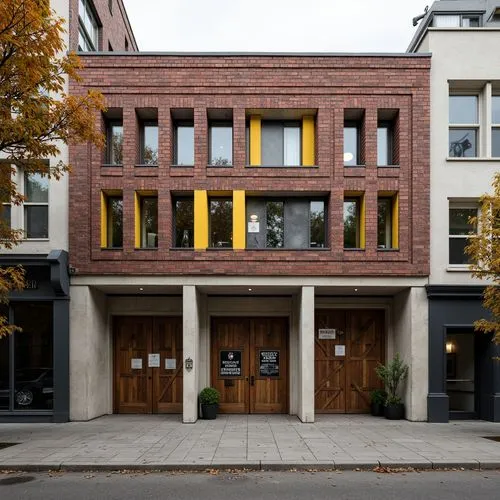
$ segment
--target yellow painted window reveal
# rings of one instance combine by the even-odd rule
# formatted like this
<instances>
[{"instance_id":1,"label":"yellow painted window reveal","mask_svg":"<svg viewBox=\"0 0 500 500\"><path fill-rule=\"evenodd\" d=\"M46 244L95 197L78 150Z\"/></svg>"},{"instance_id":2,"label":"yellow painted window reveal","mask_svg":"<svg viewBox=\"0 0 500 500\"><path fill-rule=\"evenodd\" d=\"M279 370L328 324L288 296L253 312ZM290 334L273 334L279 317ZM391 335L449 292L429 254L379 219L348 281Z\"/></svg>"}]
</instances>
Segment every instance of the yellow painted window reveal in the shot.
<instances>
[{"instance_id":1,"label":"yellow painted window reveal","mask_svg":"<svg viewBox=\"0 0 500 500\"><path fill-rule=\"evenodd\" d=\"M101 233L100 238L101 244L101 248L107 248L107 236L108 232L107 227L107 222L108 218L107 211L107 198L105 192L101 191Z\"/></svg>"},{"instance_id":2,"label":"yellow painted window reveal","mask_svg":"<svg viewBox=\"0 0 500 500\"><path fill-rule=\"evenodd\" d=\"M233 249L245 249L246 245L246 218L245 195L245 191L241 190L235 190L233 193Z\"/></svg>"},{"instance_id":3,"label":"yellow painted window reveal","mask_svg":"<svg viewBox=\"0 0 500 500\"><path fill-rule=\"evenodd\" d=\"M366 206L365 197L364 193L359 197L360 203L360 248L365 250L366 242Z\"/></svg>"},{"instance_id":4,"label":"yellow painted window reveal","mask_svg":"<svg viewBox=\"0 0 500 500\"><path fill-rule=\"evenodd\" d=\"M392 248L396 249L399 248L399 196L397 192L393 197L392 202Z\"/></svg>"},{"instance_id":5,"label":"yellow painted window reveal","mask_svg":"<svg viewBox=\"0 0 500 500\"><path fill-rule=\"evenodd\" d=\"M204 250L208 247L209 227L208 198L206 190L195 190L194 195L194 246L195 250Z\"/></svg>"},{"instance_id":6,"label":"yellow painted window reveal","mask_svg":"<svg viewBox=\"0 0 500 500\"><path fill-rule=\"evenodd\" d=\"M302 166L315 166L315 120L314 116L304 116L302 122Z\"/></svg>"},{"instance_id":7,"label":"yellow painted window reveal","mask_svg":"<svg viewBox=\"0 0 500 500\"><path fill-rule=\"evenodd\" d=\"M140 198L140 194L136 191L134 194L134 242L135 248L141 248L141 214L140 205L141 207Z\"/></svg>"},{"instance_id":8,"label":"yellow painted window reveal","mask_svg":"<svg viewBox=\"0 0 500 500\"><path fill-rule=\"evenodd\" d=\"M251 116L250 121L250 138L249 136L250 144L250 166L260 166L262 162L261 149L261 116Z\"/></svg>"}]
</instances>

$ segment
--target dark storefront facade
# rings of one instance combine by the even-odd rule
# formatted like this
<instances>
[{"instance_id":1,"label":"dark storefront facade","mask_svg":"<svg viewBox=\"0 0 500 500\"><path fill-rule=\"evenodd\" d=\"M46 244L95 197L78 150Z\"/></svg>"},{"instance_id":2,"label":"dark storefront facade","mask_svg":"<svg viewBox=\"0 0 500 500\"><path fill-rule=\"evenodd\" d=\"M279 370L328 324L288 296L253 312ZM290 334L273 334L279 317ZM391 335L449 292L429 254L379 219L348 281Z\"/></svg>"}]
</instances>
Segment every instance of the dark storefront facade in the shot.
<instances>
[{"instance_id":1,"label":"dark storefront facade","mask_svg":"<svg viewBox=\"0 0 500 500\"><path fill-rule=\"evenodd\" d=\"M26 272L26 286L23 292L12 294L8 306L4 306L3 313L8 315L10 323L19 326L22 330L0 340L0 421L35 421L64 422L69 420L69 284L67 251L55 250L48 255L36 255L0 256L0 266L22 265Z\"/></svg>"},{"instance_id":2,"label":"dark storefront facade","mask_svg":"<svg viewBox=\"0 0 500 500\"><path fill-rule=\"evenodd\" d=\"M453 419L464 419L477 418L496 422L500 422L500 361L495 358L500 357L500 346L492 342L492 336L475 332L473 324L478 319L488 317L488 313L482 306L482 294L485 287L479 286L431 285L426 288L429 302L429 375L428 418L429 422L447 422Z\"/></svg>"}]
</instances>

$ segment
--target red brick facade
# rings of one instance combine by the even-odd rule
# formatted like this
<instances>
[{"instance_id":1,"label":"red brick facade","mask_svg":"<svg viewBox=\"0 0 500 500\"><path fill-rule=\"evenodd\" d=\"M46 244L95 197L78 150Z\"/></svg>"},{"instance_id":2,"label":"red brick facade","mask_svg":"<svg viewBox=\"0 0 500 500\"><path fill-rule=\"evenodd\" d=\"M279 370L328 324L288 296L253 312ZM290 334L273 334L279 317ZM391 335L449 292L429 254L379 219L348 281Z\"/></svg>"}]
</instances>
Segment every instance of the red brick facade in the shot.
<instances>
[{"instance_id":1,"label":"red brick facade","mask_svg":"<svg viewBox=\"0 0 500 500\"><path fill-rule=\"evenodd\" d=\"M426 276L429 272L429 85L430 58L415 56L249 56L103 55L84 55L83 84L71 83L71 92L76 94L98 87L106 97L108 107L123 109L124 142L122 167L103 167L103 153L93 147L83 146L70 147L70 160L74 168L70 178L70 261L80 275L100 274L198 275ZM263 194L296 193L326 195L328 202L328 248L304 250L214 250L200 251L173 249L171 193L192 192L196 189L215 191L245 190ZM246 110L263 108L316 109L316 167L267 168L246 166L245 133ZM208 136L207 109L230 108L233 113L233 167L208 167ZM134 194L135 190L157 190L159 206L159 248L154 250L134 249ZM100 190L123 189L124 237L122 250L100 249ZM173 167L171 108L194 108L195 140L195 167ZM364 191L366 207L366 248L362 250L343 250L343 199L345 191ZM137 129L136 108L157 108L159 129L159 167L136 167ZM377 195L379 191L399 192L399 249L392 251L377 250ZM398 146L399 167L377 167L377 109L399 109ZM364 108L364 167L344 168L343 149L344 108Z\"/></svg>"}]
</instances>

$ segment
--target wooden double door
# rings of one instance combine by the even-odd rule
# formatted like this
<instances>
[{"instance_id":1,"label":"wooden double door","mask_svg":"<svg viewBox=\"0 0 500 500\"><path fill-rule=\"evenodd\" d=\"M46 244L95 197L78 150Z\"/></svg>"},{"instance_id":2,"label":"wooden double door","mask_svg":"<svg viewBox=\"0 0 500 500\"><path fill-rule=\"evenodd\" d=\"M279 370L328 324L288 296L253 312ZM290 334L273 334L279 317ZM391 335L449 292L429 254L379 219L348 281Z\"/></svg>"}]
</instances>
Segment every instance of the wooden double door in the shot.
<instances>
[{"instance_id":1,"label":"wooden double door","mask_svg":"<svg viewBox=\"0 0 500 500\"><path fill-rule=\"evenodd\" d=\"M346 310L334 309L317 309L315 315L315 412L320 413L361 413L368 412L370 407L370 392L376 388L382 388L382 384L375 373L375 367L384 361L385 344L384 311L373 309Z\"/></svg>"},{"instance_id":2,"label":"wooden double door","mask_svg":"<svg viewBox=\"0 0 500 500\"><path fill-rule=\"evenodd\" d=\"M211 376L212 384L222 394L218 410L222 413L287 413L288 409L288 318L248 318L221 317L211 319Z\"/></svg>"},{"instance_id":3,"label":"wooden double door","mask_svg":"<svg viewBox=\"0 0 500 500\"><path fill-rule=\"evenodd\" d=\"M114 413L181 413L183 397L182 317L123 316L114 318Z\"/></svg>"}]
</instances>

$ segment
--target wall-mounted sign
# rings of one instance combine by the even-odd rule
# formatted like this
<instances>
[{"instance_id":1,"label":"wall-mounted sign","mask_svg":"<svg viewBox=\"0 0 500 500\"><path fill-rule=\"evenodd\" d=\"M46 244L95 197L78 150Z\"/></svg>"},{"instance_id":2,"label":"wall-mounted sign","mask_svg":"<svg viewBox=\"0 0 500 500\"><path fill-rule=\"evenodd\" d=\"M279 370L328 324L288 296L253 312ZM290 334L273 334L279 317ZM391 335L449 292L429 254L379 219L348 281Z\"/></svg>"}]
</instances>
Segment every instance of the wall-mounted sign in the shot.
<instances>
[{"instance_id":1,"label":"wall-mounted sign","mask_svg":"<svg viewBox=\"0 0 500 500\"><path fill-rule=\"evenodd\" d=\"M262 377L279 377L279 351L275 350L261 350L260 352L259 375Z\"/></svg>"},{"instance_id":2,"label":"wall-mounted sign","mask_svg":"<svg viewBox=\"0 0 500 500\"><path fill-rule=\"evenodd\" d=\"M142 369L143 365L142 362L142 358L132 358L131 361L131 369L135 370L136 369Z\"/></svg>"},{"instance_id":3,"label":"wall-mounted sign","mask_svg":"<svg viewBox=\"0 0 500 500\"><path fill-rule=\"evenodd\" d=\"M25 290L34 290L38 289L38 282L37 280L29 279L27 280L25 280L24 287Z\"/></svg>"},{"instance_id":4,"label":"wall-mounted sign","mask_svg":"<svg viewBox=\"0 0 500 500\"><path fill-rule=\"evenodd\" d=\"M170 370L175 370L176 368L176 359L174 358L166 358L165 361L165 369Z\"/></svg>"},{"instance_id":5,"label":"wall-mounted sign","mask_svg":"<svg viewBox=\"0 0 500 500\"><path fill-rule=\"evenodd\" d=\"M242 354L240 350L221 350L220 353L219 376L224 377L242 377L242 364L241 362Z\"/></svg>"},{"instance_id":6,"label":"wall-mounted sign","mask_svg":"<svg viewBox=\"0 0 500 500\"><path fill-rule=\"evenodd\" d=\"M345 356L345 345L335 345L335 356Z\"/></svg>"},{"instance_id":7,"label":"wall-mounted sign","mask_svg":"<svg viewBox=\"0 0 500 500\"><path fill-rule=\"evenodd\" d=\"M325 328L323 329L318 329L318 338L321 339L325 339L332 340L336 339L336 329L329 329Z\"/></svg>"},{"instance_id":8,"label":"wall-mounted sign","mask_svg":"<svg viewBox=\"0 0 500 500\"><path fill-rule=\"evenodd\" d=\"M148 367L160 367L160 354L154 353L148 355Z\"/></svg>"},{"instance_id":9,"label":"wall-mounted sign","mask_svg":"<svg viewBox=\"0 0 500 500\"><path fill-rule=\"evenodd\" d=\"M258 222L248 222L248 233L259 233L260 231L260 223Z\"/></svg>"}]
</instances>

